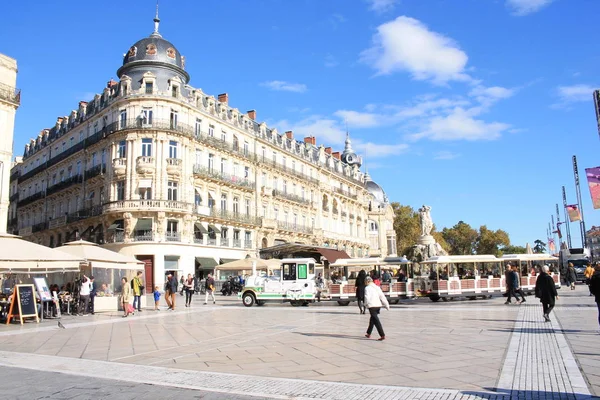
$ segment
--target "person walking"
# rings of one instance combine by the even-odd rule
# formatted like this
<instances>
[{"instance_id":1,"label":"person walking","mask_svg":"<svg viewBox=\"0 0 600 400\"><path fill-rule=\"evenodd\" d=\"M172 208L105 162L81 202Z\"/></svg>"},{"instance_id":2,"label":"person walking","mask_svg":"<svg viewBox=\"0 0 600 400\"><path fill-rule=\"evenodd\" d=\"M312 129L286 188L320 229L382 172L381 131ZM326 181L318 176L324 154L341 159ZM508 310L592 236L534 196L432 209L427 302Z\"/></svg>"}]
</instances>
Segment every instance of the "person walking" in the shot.
<instances>
[{"instance_id":1,"label":"person walking","mask_svg":"<svg viewBox=\"0 0 600 400\"><path fill-rule=\"evenodd\" d=\"M95 280L94 276L90 276L90 306L91 314L95 316L95 308L94 304L95 298L97 294L97 289L94 280Z\"/></svg>"},{"instance_id":2,"label":"person walking","mask_svg":"<svg viewBox=\"0 0 600 400\"><path fill-rule=\"evenodd\" d=\"M159 286L155 286L155 289L153 294L154 296L155 306L154 310L156 311L160 311L159 307L159 303L161 294L159 290Z\"/></svg>"},{"instance_id":3,"label":"person walking","mask_svg":"<svg viewBox=\"0 0 600 400\"><path fill-rule=\"evenodd\" d=\"M128 316L129 314L129 304L131 296L132 290L130 286L131 285L126 282L128 282L126 277L122 277L122 289L121 302L124 312L123 318Z\"/></svg>"},{"instance_id":4,"label":"person walking","mask_svg":"<svg viewBox=\"0 0 600 400\"><path fill-rule=\"evenodd\" d=\"M191 307L192 295L193 297L194 291L194 279L191 274L188 274L188 276L184 283L186 294L186 301L185 306L187 307Z\"/></svg>"},{"instance_id":5,"label":"person walking","mask_svg":"<svg viewBox=\"0 0 600 400\"><path fill-rule=\"evenodd\" d=\"M171 301L170 292L172 275L168 273L164 286L165 297L165 301L169 311L171 308Z\"/></svg>"},{"instance_id":6,"label":"person walking","mask_svg":"<svg viewBox=\"0 0 600 400\"><path fill-rule=\"evenodd\" d=\"M517 295L518 279L519 281L518 275L512 270L512 266L507 263L505 277L506 281L507 293L507 299L505 304L511 304L511 298L514 297L517 303L521 302ZM521 298L524 300L524 297Z\"/></svg>"},{"instance_id":7,"label":"person walking","mask_svg":"<svg viewBox=\"0 0 600 400\"><path fill-rule=\"evenodd\" d=\"M365 337L370 338L373 328L375 327L380 337L377 341L381 341L385 340L385 334L379 318L380 309L384 306L387 310L391 309L388 302L380 287L376 285L371 277L365 277L365 292L364 296L365 302L365 307L370 311L370 319L368 328Z\"/></svg>"},{"instance_id":8,"label":"person walking","mask_svg":"<svg viewBox=\"0 0 600 400\"><path fill-rule=\"evenodd\" d=\"M361 270L358 275L355 283L356 291L356 296L360 314L365 314L366 308L364 304L365 298L365 285L366 285L365 281L367 276L365 270Z\"/></svg>"},{"instance_id":9,"label":"person walking","mask_svg":"<svg viewBox=\"0 0 600 400\"><path fill-rule=\"evenodd\" d=\"M90 281L87 276L83 275L81 282L80 291L80 300L78 314L81 315L83 310L83 316L87 316L88 312L90 297ZM83 303L83 308L82 306Z\"/></svg>"},{"instance_id":10,"label":"person walking","mask_svg":"<svg viewBox=\"0 0 600 400\"><path fill-rule=\"evenodd\" d=\"M573 263L568 263L567 273L566 274L566 278L567 282L571 289L571 290L575 290L575 285L577 278L576 279L576 274Z\"/></svg>"},{"instance_id":11,"label":"person walking","mask_svg":"<svg viewBox=\"0 0 600 400\"><path fill-rule=\"evenodd\" d=\"M596 264L595 271L590 280L590 289L591 293L595 296L595 301L597 305L598 309L598 322L600 327L600 265ZM600 329L597 331L600 335Z\"/></svg>"},{"instance_id":12,"label":"person walking","mask_svg":"<svg viewBox=\"0 0 600 400\"><path fill-rule=\"evenodd\" d=\"M558 296L555 284L553 278L549 274L549 265L544 265L536 281L535 292L535 296L539 298L543 308L543 315L546 322L551 322L549 315L555 305L555 300Z\"/></svg>"},{"instance_id":13,"label":"person walking","mask_svg":"<svg viewBox=\"0 0 600 400\"><path fill-rule=\"evenodd\" d=\"M584 272L585 280L586 278L586 283L588 286L589 292L590 292L589 296L593 296L592 290L590 285L591 283L591 279L595 272L595 271L591 264L589 262Z\"/></svg>"},{"instance_id":14,"label":"person walking","mask_svg":"<svg viewBox=\"0 0 600 400\"><path fill-rule=\"evenodd\" d=\"M319 273L315 280L316 286L316 294L317 302L321 302L321 294L324 288L324 280L322 276L322 273ZM241 282L243 288L243 279L240 280Z\"/></svg>"},{"instance_id":15,"label":"person walking","mask_svg":"<svg viewBox=\"0 0 600 400\"><path fill-rule=\"evenodd\" d=\"M132 279L131 284L133 291L133 298L134 296L133 304L133 308L136 309L140 312L142 311L141 306L141 298L142 292L144 287L142 281L142 277L143 271L137 271L137 275Z\"/></svg>"},{"instance_id":16,"label":"person walking","mask_svg":"<svg viewBox=\"0 0 600 400\"><path fill-rule=\"evenodd\" d=\"M205 283L206 294L205 295L205 300L204 305L207 305L209 294L212 298L213 302L213 304L216 304L216 300L214 296L214 289L215 291L214 283L215 283L213 278L211 274L208 274Z\"/></svg>"}]
</instances>

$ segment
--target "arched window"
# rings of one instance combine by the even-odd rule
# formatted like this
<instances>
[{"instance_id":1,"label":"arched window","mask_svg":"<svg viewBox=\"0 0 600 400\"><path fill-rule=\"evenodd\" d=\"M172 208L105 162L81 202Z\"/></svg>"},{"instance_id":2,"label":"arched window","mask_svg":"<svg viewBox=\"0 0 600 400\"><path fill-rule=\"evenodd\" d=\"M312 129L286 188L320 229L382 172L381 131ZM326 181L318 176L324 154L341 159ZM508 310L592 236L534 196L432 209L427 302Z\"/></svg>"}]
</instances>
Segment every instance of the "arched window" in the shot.
<instances>
[{"instance_id":1,"label":"arched window","mask_svg":"<svg viewBox=\"0 0 600 400\"><path fill-rule=\"evenodd\" d=\"M235 134L233 137L233 149L234 151L238 151L239 149L239 140L237 136Z\"/></svg>"},{"instance_id":2,"label":"arched window","mask_svg":"<svg viewBox=\"0 0 600 400\"><path fill-rule=\"evenodd\" d=\"M233 211L235 215L239 214L239 199L238 197L234 197L233 200Z\"/></svg>"},{"instance_id":3,"label":"arched window","mask_svg":"<svg viewBox=\"0 0 600 400\"><path fill-rule=\"evenodd\" d=\"M226 194L222 194L221 197L221 210L227 210L227 196Z\"/></svg>"}]
</instances>

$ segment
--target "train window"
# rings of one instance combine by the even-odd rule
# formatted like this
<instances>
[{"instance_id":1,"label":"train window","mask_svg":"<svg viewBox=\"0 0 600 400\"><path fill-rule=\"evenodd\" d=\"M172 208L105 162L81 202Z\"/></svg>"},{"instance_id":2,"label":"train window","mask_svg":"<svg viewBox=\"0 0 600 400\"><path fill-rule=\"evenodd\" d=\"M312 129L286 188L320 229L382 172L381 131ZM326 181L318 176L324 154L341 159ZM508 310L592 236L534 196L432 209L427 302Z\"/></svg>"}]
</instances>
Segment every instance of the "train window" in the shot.
<instances>
[{"instance_id":1,"label":"train window","mask_svg":"<svg viewBox=\"0 0 600 400\"><path fill-rule=\"evenodd\" d=\"M315 265L311 263L309 264L308 265L308 273L314 275L315 273Z\"/></svg>"},{"instance_id":2,"label":"train window","mask_svg":"<svg viewBox=\"0 0 600 400\"><path fill-rule=\"evenodd\" d=\"M296 280L296 264L294 263L287 263L283 264L283 280Z\"/></svg>"},{"instance_id":3,"label":"train window","mask_svg":"<svg viewBox=\"0 0 600 400\"><path fill-rule=\"evenodd\" d=\"M307 279L307 264L298 264L298 279Z\"/></svg>"}]
</instances>

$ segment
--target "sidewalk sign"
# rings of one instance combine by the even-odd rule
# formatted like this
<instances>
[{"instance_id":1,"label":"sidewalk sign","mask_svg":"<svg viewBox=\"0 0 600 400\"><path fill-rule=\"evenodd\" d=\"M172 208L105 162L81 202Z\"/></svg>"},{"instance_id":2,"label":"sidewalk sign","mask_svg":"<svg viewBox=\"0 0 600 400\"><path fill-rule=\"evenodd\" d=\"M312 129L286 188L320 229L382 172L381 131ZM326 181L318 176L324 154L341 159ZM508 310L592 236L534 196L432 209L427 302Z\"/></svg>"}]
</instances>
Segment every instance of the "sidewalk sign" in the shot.
<instances>
[{"instance_id":1,"label":"sidewalk sign","mask_svg":"<svg viewBox=\"0 0 600 400\"><path fill-rule=\"evenodd\" d=\"M37 310L34 284L25 284L23 285L15 285L6 323L8 325L12 318L19 318L22 326L24 318L35 318L37 323L39 323L39 319Z\"/></svg>"}]
</instances>

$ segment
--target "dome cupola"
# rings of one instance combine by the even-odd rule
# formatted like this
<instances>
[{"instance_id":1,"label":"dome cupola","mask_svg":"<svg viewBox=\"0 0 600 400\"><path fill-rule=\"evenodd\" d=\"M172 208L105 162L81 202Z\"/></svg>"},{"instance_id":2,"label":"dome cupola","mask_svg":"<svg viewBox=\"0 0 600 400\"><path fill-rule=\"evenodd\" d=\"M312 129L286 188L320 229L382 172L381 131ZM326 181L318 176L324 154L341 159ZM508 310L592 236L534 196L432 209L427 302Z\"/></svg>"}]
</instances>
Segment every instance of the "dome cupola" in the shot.
<instances>
[{"instance_id":1,"label":"dome cupola","mask_svg":"<svg viewBox=\"0 0 600 400\"><path fill-rule=\"evenodd\" d=\"M362 164L362 158L358 156L353 150L351 146L351 141L348 133L347 132L345 143L345 147L343 152L341 156L341 160L345 163L351 166L357 165L360 168Z\"/></svg>"}]
</instances>

